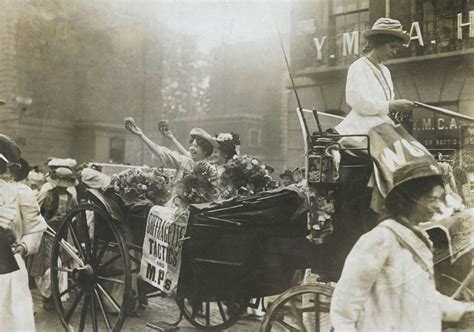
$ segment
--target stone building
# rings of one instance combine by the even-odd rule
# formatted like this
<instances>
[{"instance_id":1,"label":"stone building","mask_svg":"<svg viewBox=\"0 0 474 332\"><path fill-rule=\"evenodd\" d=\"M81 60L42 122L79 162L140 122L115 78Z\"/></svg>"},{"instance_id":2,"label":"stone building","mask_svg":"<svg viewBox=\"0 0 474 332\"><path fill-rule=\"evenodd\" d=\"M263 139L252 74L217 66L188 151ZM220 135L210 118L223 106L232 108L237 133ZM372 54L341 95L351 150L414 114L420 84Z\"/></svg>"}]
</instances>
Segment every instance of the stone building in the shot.
<instances>
[{"instance_id":1,"label":"stone building","mask_svg":"<svg viewBox=\"0 0 474 332\"><path fill-rule=\"evenodd\" d=\"M212 134L222 132L236 132L241 136L241 153L253 156L279 170L283 169L286 164L286 150L285 145L287 96L285 86L287 76L283 57L277 36L260 40L223 45L213 51L213 60L210 66L209 108L204 115L188 115L176 119L175 127L180 129L178 133L183 139L192 127L203 127Z\"/></svg>"},{"instance_id":2,"label":"stone building","mask_svg":"<svg viewBox=\"0 0 474 332\"><path fill-rule=\"evenodd\" d=\"M14 138L19 144L30 164L42 164L47 157L73 157L80 161L150 163L150 157L139 140L130 136L123 128L123 117L134 116L139 124L149 133L157 120L156 107L160 100L160 72L161 68L160 49L155 33L159 29L152 20L143 19L144 11L134 10L134 5L129 3L119 4L111 8L107 2L57 1L42 0L38 1L0 0L0 38L2 45L0 52L0 98L8 102L0 108L0 131ZM26 104L16 96L31 100L31 105Z\"/></svg>"},{"instance_id":3,"label":"stone building","mask_svg":"<svg viewBox=\"0 0 474 332\"><path fill-rule=\"evenodd\" d=\"M350 110L345 101L345 79L349 65L362 54L364 43L361 32L371 27L378 17L391 17L400 20L406 30L411 33L412 39L407 48L398 53L397 58L386 63L392 74L395 87L396 98L404 98L450 109L474 117L474 2L465 0L448 1L414 0L391 1L387 0L330 0L326 1L294 1L291 14L291 65L296 81L303 107L323 111L334 110L346 112ZM463 148L463 165L474 171L474 154L471 143L469 124L441 116L419 109L414 109L411 120L412 134L433 152L449 153ZM295 112L296 103L293 95L288 105L288 161L296 166L303 152L301 135Z\"/></svg>"}]
</instances>

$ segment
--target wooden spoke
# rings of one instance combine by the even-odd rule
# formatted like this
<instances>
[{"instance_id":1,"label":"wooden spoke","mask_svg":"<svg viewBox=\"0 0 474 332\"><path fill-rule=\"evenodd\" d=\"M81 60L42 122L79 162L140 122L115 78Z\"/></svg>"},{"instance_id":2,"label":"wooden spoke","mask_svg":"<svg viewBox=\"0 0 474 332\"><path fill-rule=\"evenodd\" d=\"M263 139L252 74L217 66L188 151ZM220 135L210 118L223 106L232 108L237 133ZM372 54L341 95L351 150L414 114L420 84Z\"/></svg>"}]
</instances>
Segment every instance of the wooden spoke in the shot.
<instances>
[{"instance_id":1,"label":"wooden spoke","mask_svg":"<svg viewBox=\"0 0 474 332\"><path fill-rule=\"evenodd\" d=\"M89 236L87 221L87 216L86 211L81 211L79 214L79 220L80 224L79 225L79 229L81 230L80 234L84 239L85 244L86 248L87 258L90 261L92 259L91 252L91 242Z\"/></svg>"},{"instance_id":2,"label":"wooden spoke","mask_svg":"<svg viewBox=\"0 0 474 332\"><path fill-rule=\"evenodd\" d=\"M96 288L94 288L94 294L98 303L107 328L110 331L112 328L110 322L108 318L102 301L100 297Z\"/></svg>"},{"instance_id":3,"label":"wooden spoke","mask_svg":"<svg viewBox=\"0 0 474 332\"><path fill-rule=\"evenodd\" d=\"M71 258L82 267L85 266L84 262L82 258L78 256L78 251L68 242L63 239L61 239L59 243L59 246L67 253L68 253ZM53 266L52 268L54 269L57 268Z\"/></svg>"},{"instance_id":4,"label":"wooden spoke","mask_svg":"<svg viewBox=\"0 0 474 332\"><path fill-rule=\"evenodd\" d=\"M315 293L314 295L315 311L315 322L316 332L319 332L320 330L320 323L319 306L319 293Z\"/></svg>"},{"instance_id":5,"label":"wooden spoke","mask_svg":"<svg viewBox=\"0 0 474 332\"><path fill-rule=\"evenodd\" d=\"M91 296L91 306L90 308L92 320L92 326L93 332L98 332L98 323L96 309L95 302L95 297L93 296Z\"/></svg>"},{"instance_id":6,"label":"wooden spoke","mask_svg":"<svg viewBox=\"0 0 474 332\"><path fill-rule=\"evenodd\" d=\"M111 264L122 257L121 255L117 255L115 256L105 263L100 265L99 268L100 269L102 269Z\"/></svg>"},{"instance_id":7,"label":"wooden spoke","mask_svg":"<svg viewBox=\"0 0 474 332\"><path fill-rule=\"evenodd\" d=\"M69 322L76 309L84 294L84 290L81 290L80 292L75 299L66 315L65 314L65 319L66 323L70 323Z\"/></svg>"},{"instance_id":8,"label":"wooden spoke","mask_svg":"<svg viewBox=\"0 0 474 332\"><path fill-rule=\"evenodd\" d=\"M219 300L217 303L221 317L223 318L223 322L225 322L227 320L225 312L221 302Z\"/></svg>"},{"instance_id":9,"label":"wooden spoke","mask_svg":"<svg viewBox=\"0 0 474 332\"><path fill-rule=\"evenodd\" d=\"M107 249L107 244L103 243L101 248L96 257L94 254L94 259L93 264L95 265L100 264L100 262L102 259ZM97 241L97 247L99 242L100 241Z\"/></svg>"},{"instance_id":10,"label":"wooden spoke","mask_svg":"<svg viewBox=\"0 0 474 332\"><path fill-rule=\"evenodd\" d=\"M88 307L90 299L90 295L88 294L86 294L82 309L81 314L80 322L79 327L79 331L84 331L85 323L87 315Z\"/></svg>"},{"instance_id":11,"label":"wooden spoke","mask_svg":"<svg viewBox=\"0 0 474 332\"><path fill-rule=\"evenodd\" d=\"M284 328L288 330L288 331L295 332L300 332L300 330L299 329L294 327L287 323L282 319L278 320L276 320L272 323L276 323L280 325Z\"/></svg>"},{"instance_id":12,"label":"wooden spoke","mask_svg":"<svg viewBox=\"0 0 474 332\"><path fill-rule=\"evenodd\" d=\"M107 290L102 287L102 285L98 284L97 285L98 290L99 290L106 298L112 305L117 312L120 312L121 309L119 305L108 292Z\"/></svg>"},{"instance_id":13,"label":"wooden spoke","mask_svg":"<svg viewBox=\"0 0 474 332\"><path fill-rule=\"evenodd\" d=\"M82 246L72 225L68 223L67 225L69 229L71 236L75 245L75 250L76 248L79 253L79 254L83 260L87 261L87 259L82 247Z\"/></svg>"},{"instance_id":14,"label":"wooden spoke","mask_svg":"<svg viewBox=\"0 0 474 332\"><path fill-rule=\"evenodd\" d=\"M206 301L206 326L210 326L210 302L208 301Z\"/></svg>"},{"instance_id":15,"label":"wooden spoke","mask_svg":"<svg viewBox=\"0 0 474 332\"><path fill-rule=\"evenodd\" d=\"M297 307L294 300L290 300L289 302L290 308L290 312L297 322L300 331L305 332L306 330L306 328L304 326L302 314Z\"/></svg>"},{"instance_id":16,"label":"wooden spoke","mask_svg":"<svg viewBox=\"0 0 474 332\"><path fill-rule=\"evenodd\" d=\"M124 281L118 279L105 277L99 276L96 278L103 280L112 282L120 284L124 284Z\"/></svg>"},{"instance_id":17,"label":"wooden spoke","mask_svg":"<svg viewBox=\"0 0 474 332\"><path fill-rule=\"evenodd\" d=\"M67 289L62 292L61 292L59 297L61 298L66 294L73 290L73 289L77 288L78 284L76 283L74 283L67 288Z\"/></svg>"}]
</instances>

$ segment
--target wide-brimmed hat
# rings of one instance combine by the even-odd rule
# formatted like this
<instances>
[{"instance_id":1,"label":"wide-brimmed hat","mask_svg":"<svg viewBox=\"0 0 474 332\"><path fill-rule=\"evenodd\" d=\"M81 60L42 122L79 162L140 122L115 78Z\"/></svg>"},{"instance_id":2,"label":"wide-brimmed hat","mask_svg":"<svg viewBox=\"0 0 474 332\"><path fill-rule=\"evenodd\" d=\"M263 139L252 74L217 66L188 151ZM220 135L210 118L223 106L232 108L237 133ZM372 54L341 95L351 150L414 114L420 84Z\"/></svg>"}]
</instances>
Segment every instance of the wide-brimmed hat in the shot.
<instances>
[{"instance_id":1,"label":"wide-brimmed hat","mask_svg":"<svg viewBox=\"0 0 474 332\"><path fill-rule=\"evenodd\" d=\"M76 166L77 165L77 161L75 159L69 158L51 158L48 162L47 166L50 167L54 168L55 167L61 167L72 168Z\"/></svg>"},{"instance_id":2,"label":"wide-brimmed hat","mask_svg":"<svg viewBox=\"0 0 474 332\"><path fill-rule=\"evenodd\" d=\"M426 177L430 177L435 176L442 177L442 171L439 166L427 161L413 161L406 164L402 166L393 173L393 183L392 187L388 193L400 185L415 179Z\"/></svg>"},{"instance_id":3,"label":"wide-brimmed hat","mask_svg":"<svg viewBox=\"0 0 474 332\"><path fill-rule=\"evenodd\" d=\"M399 20L388 18L379 18L373 25L371 29L363 31L362 35L366 38L375 35L391 35L400 38L405 44L409 42L410 38L409 34L404 30Z\"/></svg>"},{"instance_id":4,"label":"wide-brimmed hat","mask_svg":"<svg viewBox=\"0 0 474 332\"><path fill-rule=\"evenodd\" d=\"M78 184L78 181L71 169L64 167L57 167L59 168L53 170L47 175L46 180L50 183L57 187L61 187L65 188L75 186Z\"/></svg>"},{"instance_id":5,"label":"wide-brimmed hat","mask_svg":"<svg viewBox=\"0 0 474 332\"><path fill-rule=\"evenodd\" d=\"M219 148L219 145L214 137L213 137L207 132L204 129L200 128L192 128L189 134L189 136L194 137L198 137L203 139L207 141L215 148Z\"/></svg>"},{"instance_id":6,"label":"wide-brimmed hat","mask_svg":"<svg viewBox=\"0 0 474 332\"><path fill-rule=\"evenodd\" d=\"M16 164L20 165L21 151L21 150L16 143L7 136L5 135L0 134L0 159L5 163L8 165Z\"/></svg>"},{"instance_id":7,"label":"wide-brimmed hat","mask_svg":"<svg viewBox=\"0 0 474 332\"><path fill-rule=\"evenodd\" d=\"M84 184L91 188L96 189L100 189L105 187L109 185L111 181L111 178L105 174L91 168L84 168L81 173L81 179Z\"/></svg>"},{"instance_id":8,"label":"wide-brimmed hat","mask_svg":"<svg viewBox=\"0 0 474 332\"><path fill-rule=\"evenodd\" d=\"M281 178L286 177L291 177L289 178L293 179L293 174L291 170L286 170L278 176Z\"/></svg>"}]
</instances>

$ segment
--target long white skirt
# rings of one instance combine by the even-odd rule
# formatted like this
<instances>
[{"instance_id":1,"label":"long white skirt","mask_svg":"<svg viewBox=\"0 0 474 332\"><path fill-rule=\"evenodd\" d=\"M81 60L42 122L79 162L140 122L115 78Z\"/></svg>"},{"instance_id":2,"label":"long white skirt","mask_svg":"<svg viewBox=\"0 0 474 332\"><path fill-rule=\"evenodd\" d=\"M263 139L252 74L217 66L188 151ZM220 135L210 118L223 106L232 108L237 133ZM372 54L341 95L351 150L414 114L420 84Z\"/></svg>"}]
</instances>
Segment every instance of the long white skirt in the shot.
<instances>
[{"instance_id":1,"label":"long white skirt","mask_svg":"<svg viewBox=\"0 0 474 332\"><path fill-rule=\"evenodd\" d=\"M23 260L20 255L16 254L15 258L20 269L11 273L0 275L0 331L35 331L35 327L32 296L28 284L28 274Z\"/></svg>"}]
</instances>

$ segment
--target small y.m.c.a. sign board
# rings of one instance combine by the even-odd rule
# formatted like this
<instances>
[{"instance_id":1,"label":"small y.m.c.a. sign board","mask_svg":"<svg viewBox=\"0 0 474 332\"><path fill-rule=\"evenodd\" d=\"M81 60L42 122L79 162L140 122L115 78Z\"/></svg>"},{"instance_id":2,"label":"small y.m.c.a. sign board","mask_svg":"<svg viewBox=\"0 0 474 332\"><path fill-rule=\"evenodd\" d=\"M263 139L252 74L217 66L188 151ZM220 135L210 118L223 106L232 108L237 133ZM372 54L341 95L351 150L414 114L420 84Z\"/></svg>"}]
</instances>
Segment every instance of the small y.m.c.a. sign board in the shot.
<instances>
[{"instance_id":1,"label":"small y.m.c.a. sign board","mask_svg":"<svg viewBox=\"0 0 474 332\"><path fill-rule=\"evenodd\" d=\"M427 110L417 109L413 113L413 120L412 135L429 150L435 150L439 149L442 150L451 149L458 150L461 145L461 120L434 113Z\"/></svg>"},{"instance_id":2,"label":"small y.m.c.a. sign board","mask_svg":"<svg viewBox=\"0 0 474 332\"><path fill-rule=\"evenodd\" d=\"M172 293L176 288L178 282L182 253L182 240L185 235L188 216L188 209L179 209L172 207L154 206L150 211L148 216L143 246L140 275L145 281L151 284L167 294Z\"/></svg>"}]
</instances>

